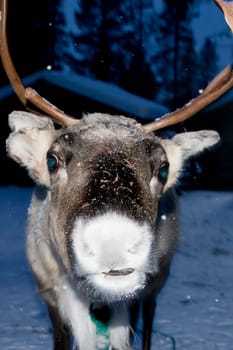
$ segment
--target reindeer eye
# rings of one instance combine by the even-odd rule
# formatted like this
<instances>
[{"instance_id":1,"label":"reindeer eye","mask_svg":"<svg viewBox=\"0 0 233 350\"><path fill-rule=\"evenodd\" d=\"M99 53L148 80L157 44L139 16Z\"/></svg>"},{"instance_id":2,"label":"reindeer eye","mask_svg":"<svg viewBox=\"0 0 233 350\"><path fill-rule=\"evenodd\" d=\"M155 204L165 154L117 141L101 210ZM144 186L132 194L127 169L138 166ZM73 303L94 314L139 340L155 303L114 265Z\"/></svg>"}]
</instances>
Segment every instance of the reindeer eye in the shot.
<instances>
[{"instance_id":1,"label":"reindeer eye","mask_svg":"<svg viewBox=\"0 0 233 350\"><path fill-rule=\"evenodd\" d=\"M162 163L159 169L158 174L158 178L160 182L164 185L166 182L168 177L169 165L167 162L163 162L165 163Z\"/></svg>"},{"instance_id":2,"label":"reindeer eye","mask_svg":"<svg viewBox=\"0 0 233 350\"><path fill-rule=\"evenodd\" d=\"M47 161L47 165L50 172L56 171L58 169L59 163L58 157L54 154L50 154L49 156L48 154Z\"/></svg>"}]
</instances>

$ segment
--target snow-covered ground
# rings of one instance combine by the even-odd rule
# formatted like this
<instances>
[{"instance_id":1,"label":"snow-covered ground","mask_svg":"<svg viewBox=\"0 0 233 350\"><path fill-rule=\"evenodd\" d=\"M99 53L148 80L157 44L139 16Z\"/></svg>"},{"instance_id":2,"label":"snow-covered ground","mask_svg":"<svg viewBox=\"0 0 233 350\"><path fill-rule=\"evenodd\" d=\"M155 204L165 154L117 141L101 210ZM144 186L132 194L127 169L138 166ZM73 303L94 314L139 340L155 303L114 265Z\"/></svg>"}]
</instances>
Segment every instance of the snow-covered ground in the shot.
<instances>
[{"instance_id":1,"label":"snow-covered ground","mask_svg":"<svg viewBox=\"0 0 233 350\"><path fill-rule=\"evenodd\" d=\"M160 350L170 349L183 350L233 350L233 344L233 201L233 192L197 191L184 191L180 197L182 217L181 222L181 237L180 244L174 259L169 280L158 299L158 306L154 326L157 332L153 336L153 349ZM43 350L52 349L51 330L44 305L39 298L25 258L25 232L26 214L31 194L31 189L12 187L0 187L0 226L1 230L0 249L0 350ZM140 337L139 331L135 344L135 349L139 349Z\"/></svg>"}]
</instances>

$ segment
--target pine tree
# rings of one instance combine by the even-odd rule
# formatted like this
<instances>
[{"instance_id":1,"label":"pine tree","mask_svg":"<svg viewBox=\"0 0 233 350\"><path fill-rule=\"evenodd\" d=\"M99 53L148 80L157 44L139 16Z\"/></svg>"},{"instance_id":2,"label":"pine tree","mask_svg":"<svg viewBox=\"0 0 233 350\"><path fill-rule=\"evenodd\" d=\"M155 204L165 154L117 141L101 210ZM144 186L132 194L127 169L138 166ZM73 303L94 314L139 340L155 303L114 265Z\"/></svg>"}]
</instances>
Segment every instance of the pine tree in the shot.
<instances>
[{"instance_id":1,"label":"pine tree","mask_svg":"<svg viewBox=\"0 0 233 350\"><path fill-rule=\"evenodd\" d=\"M58 39L59 38L56 49L58 59L57 61L63 69L71 69L78 73L97 78L98 79L115 83L133 92L149 97L154 97L155 83L149 64L146 60L146 54L144 44L143 30L145 25L144 16L145 5L143 0L138 0L133 3L127 0L123 0L119 2L112 2L105 0L95 0L91 1L83 0L77 0L75 6L69 11L74 11L75 27L70 27L67 19L63 20L59 20L60 23ZM66 12L66 2L62 0L58 16L62 17L62 13Z\"/></svg>"},{"instance_id":2,"label":"pine tree","mask_svg":"<svg viewBox=\"0 0 233 350\"><path fill-rule=\"evenodd\" d=\"M96 64L95 66L97 77L104 80L112 81L119 84L121 83L121 77L124 73L124 71L129 69L132 59L132 54L134 46L135 30L133 8L130 2L126 1L116 2L110 2L106 0L102 0L101 8L102 10L102 19L99 56L95 60Z\"/></svg>"},{"instance_id":3,"label":"pine tree","mask_svg":"<svg viewBox=\"0 0 233 350\"><path fill-rule=\"evenodd\" d=\"M181 0L164 0L164 9L160 15L160 21L159 30L156 38L158 46L160 50L155 59L157 63L157 75L161 85L161 89L159 95L161 102L168 104L173 109L181 105L179 104L186 101L192 97L192 82L195 78L195 55L194 41L190 25L193 16L195 15L194 0L189 0L185 1Z\"/></svg>"},{"instance_id":4,"label":"pine tree","mask_svg":"<svg viewBox=\"0 0 233 350\"><path fill-rule=\"evenodd\" d=\"M199 54L198 65L198 81L199 89L203 89L213 78L216 74L218 71L218 56L216 48L216 46L210 38L206 38L201 49Z\"/></svg>"},{"instance_id":5,"label":"pine tree","mask_svg":"<svg viewBox=\"0 0 233 350\"><path fill-rule=\"evenodd\" d=\"M154 20L154 12L153 15L153 21L151 21L152 17L151 15L153 11L152 3L149 1L139 0L134 3L132 22L134 30L133 41L130 64L124 72L122 76L121 85L130 91L138 95L143 96L147 98L154 99L156 91L156 81L152 71L152 68L149 61L148 54L151 50L151 46L147 45L148 32L155 29Z\"/></svg>"},{"instance_id":6,"label":"pine tree","mask_svg":"<svg viewBox=\"0 0 233 350\"><path fill-rule=\"evenodd\" d=\"M55 26L53 26L54 10L56 8L58 0L43 0L39 1L30 1L26 2L14 1L8 1L8 10L7 29L9 48L12 58L18 72L22 77L30 74L33 72L44 69L49 65L54 63L54 58ZM4 79L0 79L0 85L10 83L6 77ZM1 71L1 77L5 76L2 71Z\"/></svg>"},{"instance_id":7,"label":"pine tree","mask_svg":"<svg viewBox=\"0 0 233 350\"><path fill-rule=\"evenodd\" d=\"M58 31L56 47L57 65L66 70L70 70L80 74L83 74L87 76L96 77L92 69L94 58L99 52L100 42L100 29L102 21L101 4L103 0L94 0L90 1L86 0L77 0L69 3L64 0L61 0L57 15L59 19L57 27Z\"/></svg>"}]
</instances>

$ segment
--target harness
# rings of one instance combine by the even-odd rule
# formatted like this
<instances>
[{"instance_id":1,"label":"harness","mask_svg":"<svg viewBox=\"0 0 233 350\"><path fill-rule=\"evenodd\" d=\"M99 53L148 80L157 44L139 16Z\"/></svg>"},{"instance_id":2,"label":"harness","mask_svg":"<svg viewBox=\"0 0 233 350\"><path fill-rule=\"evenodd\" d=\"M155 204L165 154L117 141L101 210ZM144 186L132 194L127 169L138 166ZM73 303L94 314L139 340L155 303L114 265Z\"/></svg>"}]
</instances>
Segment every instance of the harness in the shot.
<instances>
[{"instance_id":1,"label":"harness","mask_svg":"<svg viewBox=\"0 0 233 350\"><path fill-rule=\"evenodd\" d=\"M111 313L110 309L108 306L96 303L90 306L90 317L96 328L96 350L111 350L112 348L110 342L109 319L110 321Z\"/></svg>"}]
</instances>

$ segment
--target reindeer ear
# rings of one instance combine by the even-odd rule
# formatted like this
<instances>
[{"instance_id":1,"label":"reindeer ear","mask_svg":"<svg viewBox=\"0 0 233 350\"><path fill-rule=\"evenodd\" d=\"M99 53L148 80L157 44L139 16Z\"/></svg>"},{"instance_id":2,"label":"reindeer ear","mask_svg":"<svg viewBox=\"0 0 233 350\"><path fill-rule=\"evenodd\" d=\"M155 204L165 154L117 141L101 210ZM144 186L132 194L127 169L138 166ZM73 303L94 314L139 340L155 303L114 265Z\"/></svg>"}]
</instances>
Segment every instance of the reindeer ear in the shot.
<instances>
[{"instance_id":1,"label":"reindeer ear","mask_svg":"<svg viewBox=\"0 0 233 350\"><path fill-rule=\"evenodd\" d=\"M179 146L181 148L182 152L182 159L185 160L204 151L205 150L214 146L218 143L220 142L220 138L219 134L215 131L211 130L203 130L199 131L193 132L188 132L175 135L172 140L172 142Z\"/></svg>"},{"instance_id":2,"label":"reindeer ear","mask_svg":"<svg viewBox=\"0 0 233 350\"><path fill-rule=\"evenodd\" d=\"M47 164L46 160L47 152L54 138L56 132L52 121L46 117L39 117L31 113L20 111L14 111L9 116L9 125L12 132L9 136L6 142L6 146L8 155L22 166L26 167L32 179L37 183L41 185L49 186L49 174L47 168Z\"/></svg>"},{"instance_id":3,"label":"reindeer ear","mask_svg":"<svg viewBox=\"0 0 233 350\"><path fill-rule=\"evenodd\" d=\"M165 187L165 190L174 185L177 181L185 160L196 155L217 144L220 140L219 134L215 131L209 130L201 130L203 131L189 132L181 133L176 135L170 140L161 140L162 145L166 152L168 158L169 164L169 173L168 180Z\"/></svg>"}]
</instances>

